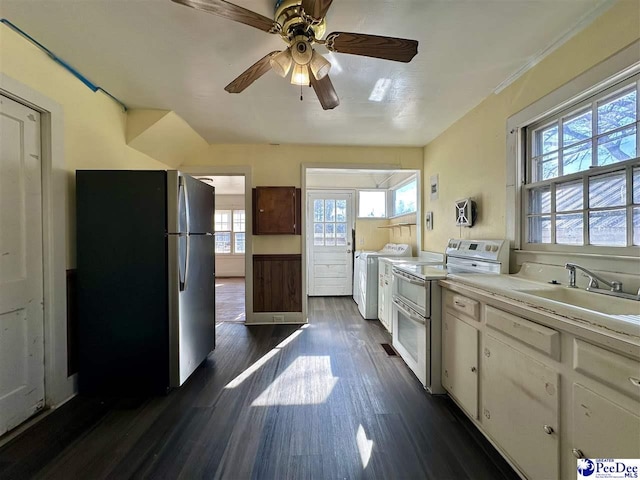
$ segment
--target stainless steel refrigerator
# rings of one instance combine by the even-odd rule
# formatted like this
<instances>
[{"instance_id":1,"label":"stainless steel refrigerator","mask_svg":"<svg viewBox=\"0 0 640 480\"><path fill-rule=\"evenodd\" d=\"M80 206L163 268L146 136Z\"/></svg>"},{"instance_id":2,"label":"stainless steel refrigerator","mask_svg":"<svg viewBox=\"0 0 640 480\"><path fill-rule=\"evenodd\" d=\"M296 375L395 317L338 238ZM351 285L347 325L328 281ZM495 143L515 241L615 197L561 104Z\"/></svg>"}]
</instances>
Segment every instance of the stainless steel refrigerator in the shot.
<instances>
[{"instance_id":1,"label":"stainless steel refrigerator","mask_svg":"<svg viewBox=\"0 0 640 480\"><path fill-rule=\"evenodd\" d=\"M214 188L180 171L106 171L82 170L76 172L77 254L77 286L79 389L82 394L124 396L167 392L170 388L182 385L215 347L215 296L213 223L214 219Z\"/></svg>"}]
</instances>

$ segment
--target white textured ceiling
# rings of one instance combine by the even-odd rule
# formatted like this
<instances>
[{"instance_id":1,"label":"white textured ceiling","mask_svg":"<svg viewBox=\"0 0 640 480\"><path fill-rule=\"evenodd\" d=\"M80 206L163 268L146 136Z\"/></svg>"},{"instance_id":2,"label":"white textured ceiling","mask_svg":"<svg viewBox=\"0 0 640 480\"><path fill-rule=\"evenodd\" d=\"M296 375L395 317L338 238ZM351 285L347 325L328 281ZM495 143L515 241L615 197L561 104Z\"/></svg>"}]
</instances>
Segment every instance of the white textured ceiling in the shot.
<instances>
[{"instance_id":1,"label":"white textured ceiling","mask_svg":"<svg viewBox=\"0 0 640 480\"><path fill-rule=\"evenodd\" d=\"M1 0L0 14L22 29L131 108L165 109L175 111L210 143L277 143L350 145L423 146L494 91L496 87L568 33L583 26L612 2L603 0L335 0L327 16L327 32L346 31L418 39L420 53L408 64L342 54L326 55L333 65L330 75L341 102L336 109L323 112L312 89L304 87L304 100L300 102L300 89L270 71L241 94L229 94L222 89L239 74L270 51L283 49L284 42L275 35L164 0ZM234 0L237 4L272 18L274 0ZM368 100L377 82L383 79L389 86L381 101Z\"/></svg>"}]
</instances>

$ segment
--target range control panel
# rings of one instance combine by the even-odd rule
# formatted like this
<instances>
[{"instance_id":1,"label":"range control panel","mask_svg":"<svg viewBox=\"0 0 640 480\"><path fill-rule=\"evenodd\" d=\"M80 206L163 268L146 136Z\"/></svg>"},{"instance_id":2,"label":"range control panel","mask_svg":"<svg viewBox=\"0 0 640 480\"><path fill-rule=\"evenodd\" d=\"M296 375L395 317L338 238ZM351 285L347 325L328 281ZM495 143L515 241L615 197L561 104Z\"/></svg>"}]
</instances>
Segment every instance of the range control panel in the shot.
<instances>
[{"instance_id":1,"label":"range control panel","mask_svg":"<svg viewBox=\"0 0 640 480\"><path fill-rule=\"evenodd\" d=\"M474 240L450 239L447 244L446 253L447 257L462 258L471 258L504 263L508 263L509 249L507 240Z\"/></svg>"}]
</instances>

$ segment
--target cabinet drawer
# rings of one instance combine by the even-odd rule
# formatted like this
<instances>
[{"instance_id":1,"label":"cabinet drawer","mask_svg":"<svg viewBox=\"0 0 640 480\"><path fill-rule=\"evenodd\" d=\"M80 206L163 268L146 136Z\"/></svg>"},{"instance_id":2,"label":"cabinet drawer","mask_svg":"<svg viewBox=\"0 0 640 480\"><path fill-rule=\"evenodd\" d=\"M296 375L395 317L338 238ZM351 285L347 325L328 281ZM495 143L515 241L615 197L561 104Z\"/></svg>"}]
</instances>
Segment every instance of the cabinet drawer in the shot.
<instances>
[{"instance_id":1,"label":"cabinet drawer","mask_svg":"<svg viewBox=\"0 0 640 480\"><path fill-rule=\"evenodd\" d=\"M629 358L609 351L575 338L574 343L573 365L575 370L587 376L597 380L615 389L636 399L640 399L640 361Z\"/></svg>"},{"instance_id":2,"label":"cabinet drawer","mask_svg":"<svg viewBox=\"0 0 640 480\"><path fill-rule=\"evenodd\" d=\"M447 293L445 303L451 309L460 312L473 319L479 322L479 312L480 306L479 302L457 294L451 293Z\"/></svg>"},{"instance_id":3,"label":"cabinet drawer","mask_svg":"<svg viewBox=\"0 0 640 480\"><path fill-rule=\"evenodd\" d=\"M485 314L486 322L488 326L509 336L559 361L560 359L560 333L554 330L514 315L486 305Z\"/></svg>"}]
</instances>

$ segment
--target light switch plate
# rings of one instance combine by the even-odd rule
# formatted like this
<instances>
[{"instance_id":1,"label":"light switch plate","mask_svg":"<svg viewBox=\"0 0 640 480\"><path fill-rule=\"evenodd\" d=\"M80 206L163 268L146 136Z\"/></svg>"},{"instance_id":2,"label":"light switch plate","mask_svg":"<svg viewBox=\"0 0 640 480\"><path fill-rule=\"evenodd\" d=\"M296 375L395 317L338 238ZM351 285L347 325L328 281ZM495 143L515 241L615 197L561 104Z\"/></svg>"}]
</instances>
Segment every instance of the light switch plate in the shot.
<instances>
[{"instance_id":1,"label":"light switch plate","mask_svg":"<svg viewBox=\"0 0 640 480\"><path fill-rule=\"evenodd\" d=\"M431 211L427 212L426 211L425 220L425 226L426 230L433 230L433 212Z\"/></svg>"}]
</instances>

